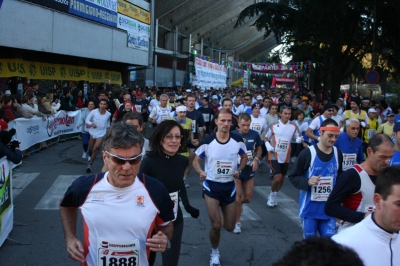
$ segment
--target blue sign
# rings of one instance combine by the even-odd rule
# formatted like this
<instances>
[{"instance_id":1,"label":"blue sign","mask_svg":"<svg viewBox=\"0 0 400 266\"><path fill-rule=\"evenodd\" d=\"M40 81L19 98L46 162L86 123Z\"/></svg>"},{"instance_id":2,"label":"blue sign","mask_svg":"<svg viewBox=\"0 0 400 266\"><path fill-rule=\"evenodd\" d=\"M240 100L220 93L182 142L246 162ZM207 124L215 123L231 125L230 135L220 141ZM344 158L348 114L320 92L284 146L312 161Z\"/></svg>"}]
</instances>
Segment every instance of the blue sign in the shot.
<instances>
[{"instance_id":1,"label":"blue sign","mask_svg":"<svg viewBox=\"0 0 400 266\"><path fill-rule=\"evenodd\" d=\"M379 82L380 78L380 76L378 72L374 70L371 70L367 72L366 77L365 77L367 82L370 84L377 84Z\"/></svg>"},{"instance_id":2,"label":"blue sign","mask_svg":"<svg viewBox=\"0 0 400 266\"><path fill-rule=\"evenodd\" d=\"M1 8L3 1L4 0L0 0L0 8Z\"/></svg>"},{"instance_id":3,"label":"blue sign","mask_svg":"<svg viewBox=\"0 0 400 266\"><path fill-rule=\"evenodd\" d=\"M98 22L104 24L114 27L117 27L117 12L111 11L103 7L95 5L89 2L82 0L70 0L69 13Z\"/></svg>"}]
</instances>

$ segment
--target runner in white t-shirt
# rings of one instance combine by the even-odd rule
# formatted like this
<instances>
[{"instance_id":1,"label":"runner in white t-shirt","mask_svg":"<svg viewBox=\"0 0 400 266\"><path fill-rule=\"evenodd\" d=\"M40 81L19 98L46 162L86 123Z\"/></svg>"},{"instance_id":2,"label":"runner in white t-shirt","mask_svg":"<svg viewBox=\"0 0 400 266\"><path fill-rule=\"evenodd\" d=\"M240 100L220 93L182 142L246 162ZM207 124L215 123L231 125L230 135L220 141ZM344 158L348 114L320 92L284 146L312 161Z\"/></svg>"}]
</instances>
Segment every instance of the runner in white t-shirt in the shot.
<instances>
[{"instance_id":1,"label":"runner in white t-shirt","mask_svg":"<svg viewBox=\"0 0 400 266\"><path fill-rule=\"evenodd\" d=\"M252 105L252 111L251 118L250 129L254 130L255 131L262 137L262 133L266 130L267 125L265 119L262 117L260 117L260 104L256 104L258 103Z\"/></svg>"}]
</instances>

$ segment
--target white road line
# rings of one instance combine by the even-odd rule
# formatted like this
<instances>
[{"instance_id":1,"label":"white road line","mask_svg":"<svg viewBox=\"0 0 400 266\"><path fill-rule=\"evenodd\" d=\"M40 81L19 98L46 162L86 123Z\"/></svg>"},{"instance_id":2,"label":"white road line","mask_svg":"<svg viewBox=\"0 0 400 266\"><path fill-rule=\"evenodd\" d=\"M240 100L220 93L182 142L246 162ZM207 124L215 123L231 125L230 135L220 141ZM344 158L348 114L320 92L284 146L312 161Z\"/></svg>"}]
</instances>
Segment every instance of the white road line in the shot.
<instances>
[{"instance_id":1,"label":"white road line","mask_svg":"<svg viewBox=\"0 0 400 266\"><path fill-rule=\"evenodd\" d=\"M255 212L251 210L251 208L247 205L249 204L242 204L242 212L240 220L243 221L247 221L251 220L255 221L256 220L260 221L261 219Z\"/></svg>"},{"instance_id":2,"label":"white road line","mask_svg":"<svg viewBox=\"0 0 400 266\"><path fill-rule=\"evenodd\" d=\"M81 175L60 175L54 182L51 187L42 198L35 208L37 210L58 210L59 208L60 199L62 198L65 193L67 189L73 181L74 180L80 176Z\"/></svg>"},{"instance_id":3,"label":"white road line","mask_svg":"<svg viewBox=\"0 0 400 266\"><path fill-rule=\"evenodd\" d=\"M12 196L14 200L22 191L24 189L41 173L17 173L13 172L12 179Z\"/></svg>"},{"instance_id":4,"label":"white road line","mask_svg":"<svg viewBox=\"0 0 400 266\"><path fill-rule=\"evenodd\" d=\"M276 198L277 203L278 205L274 208L278 210L284 214L297 225L301 226L301 220L299 216L298 215L298 203L294 200L285 194L281 192L278 192ZM256 191L263 197L267 200L269 195L271 191L271 187L269 186L255 186L255 191ZM266 208L270 208L267 205L266 206Z\"/></svg>"}]
</instances>

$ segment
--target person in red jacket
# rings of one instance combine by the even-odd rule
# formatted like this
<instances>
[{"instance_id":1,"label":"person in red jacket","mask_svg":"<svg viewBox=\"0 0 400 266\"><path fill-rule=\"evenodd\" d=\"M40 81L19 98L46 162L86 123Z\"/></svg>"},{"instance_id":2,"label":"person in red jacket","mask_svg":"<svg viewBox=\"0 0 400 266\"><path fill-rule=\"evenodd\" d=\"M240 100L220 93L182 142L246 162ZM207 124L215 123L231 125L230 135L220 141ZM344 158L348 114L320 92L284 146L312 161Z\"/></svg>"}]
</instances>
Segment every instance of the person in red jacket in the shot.
<instances>
[{"instance_id":1,"label":"person in red jacket","mask_svg":"<svg viewBox=\"0 0 400 266\"><path fill-rule=\"evenodd\" d=\"M14 120L16 118L15 116L12 108L13 98L12 96L5 96L3 99L2 104L2 108L4 111L4 115L3 119L7 122Z\"/></svg>"}]
</instances>

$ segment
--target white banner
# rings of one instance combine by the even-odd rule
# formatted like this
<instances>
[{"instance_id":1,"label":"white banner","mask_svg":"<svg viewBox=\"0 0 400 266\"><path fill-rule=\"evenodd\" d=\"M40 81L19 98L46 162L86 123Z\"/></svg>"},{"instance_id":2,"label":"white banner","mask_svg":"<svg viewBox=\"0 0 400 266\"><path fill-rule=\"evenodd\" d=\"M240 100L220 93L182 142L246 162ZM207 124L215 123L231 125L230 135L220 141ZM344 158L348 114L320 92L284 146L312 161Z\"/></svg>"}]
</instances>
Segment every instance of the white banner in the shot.
<instances>
[{"instance_id":1,"label":"white banner","mask_svg":"<svg viewBox=\"0 0 400 266\"><path fill-rule=\"evenodd\" d=\"M149 48L149 38L145 37L139 36L133 32L129 32L129 31L127 32L128 38L127 43L128 47L137 49L142 50L147 52Z\"/></svg>"},{"instance_id":2,"label":"white banner","mask_svg":"<svg viewBox=\"0 0 400 266\"><path fill-rule=\"evenodd\" d=\"M136 37L140 37L147 38L147 40L150 36L150 26L137 20L131 18L122 14L118 13L117 16L117 27L119 28L135 34Z\"/></svg>"},{"instance_id":3,"label":"white banner","mask_svg":"<svg viewBox=\"0 0 400 266\"><path fill-rule=\"evenodd\" d=\"M20 143L20 149L25 150L33 145L61 135L75 133L80 133L82 129L78 129L78 125L82 124L81 114L81 110L68 112L64 111L59 111L53 116L48 115L45 121L41 118L36 116L30 119L22 118L15 119L15 126L17 134L17 138Z\"/></svg>"},{"instance_id":4,"label":"white banner","mask_svg":"<svg viewBox=\"0 0 400 266\"><path fill-rule=\"evenodd\" d=\"M4 242L7 238L13 227L13 211L12 188L12 178L11 163L4 157L0 159L1 170L0 177L0 248Z\"/></svg>"},{"instance_id":5,"label":"white banner","mask_svg":"<svg viewBox=\"0 0 400 266\"><path fill-rule=\"evenodd\" d=\"M219 88L226 88L226 79L227 75L225 66L203 60L199 58L195 58L195 69L197 81L197 86L201 87L205 87L210 88L208 87Z\"/></svg>"}]
</instances>

